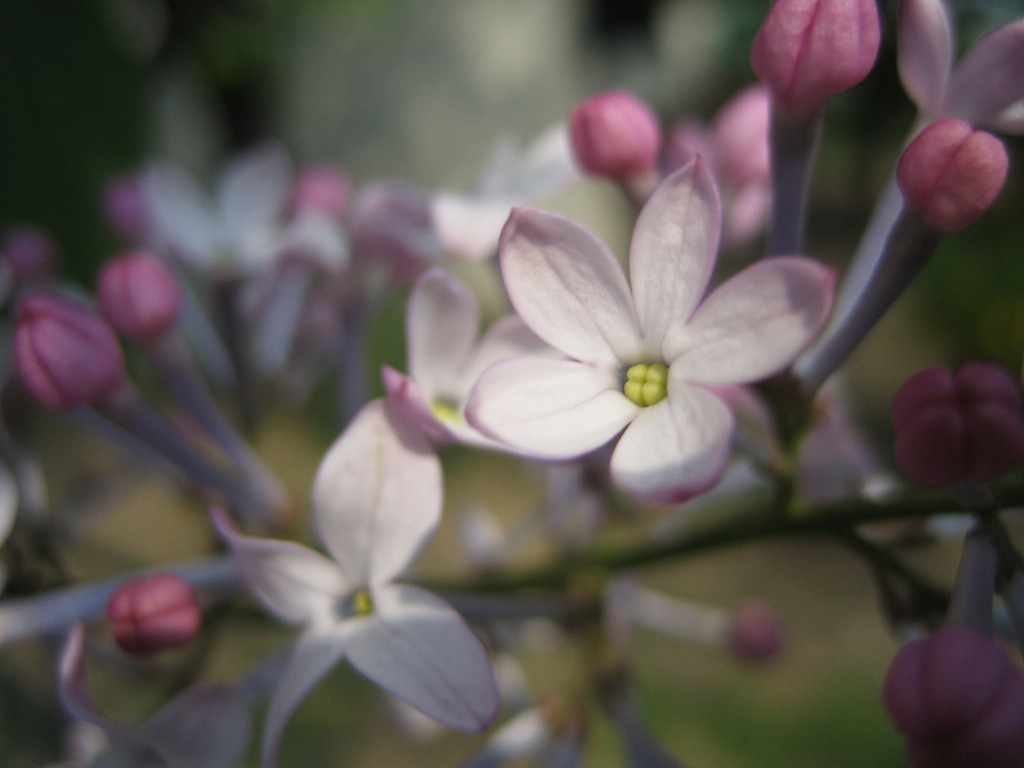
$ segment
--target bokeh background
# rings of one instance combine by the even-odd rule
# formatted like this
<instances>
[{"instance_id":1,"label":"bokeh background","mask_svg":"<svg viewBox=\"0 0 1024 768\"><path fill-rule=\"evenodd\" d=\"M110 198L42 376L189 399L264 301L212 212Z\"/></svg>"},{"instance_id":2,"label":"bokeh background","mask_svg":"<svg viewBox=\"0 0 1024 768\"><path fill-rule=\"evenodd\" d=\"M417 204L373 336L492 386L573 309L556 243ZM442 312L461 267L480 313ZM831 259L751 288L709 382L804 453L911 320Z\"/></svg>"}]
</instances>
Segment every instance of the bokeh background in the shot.
<instances>
[{"instance_id":1,"label":"bokeh background","mask_svg":"<svg viewBox=\"0 0 1024 768\"><path fill-rule=\"evenodd\" d=\"M228 154L266 139L284 140L298 163L330 162L346 169L358 185L395 178L425 190L469 190L502 136L524 142L565 117L580 99L608 88L627 88L649 101L667 124L688 116L706 120L737 90L751 82L749 44L770 4L767 0L1 0L0 5L0 231L20 223L38 223L59 240L69 277L86 285L118 245L99 215L104 183L154 157L176 160L208 178ZM765 668L751 668L717 652L644 633L636 638L636 678L652 730L678 759L695 768L888 768L903 764L901 744L884 719L877 690L896 645L878 611L869 570L838 545L819 539L749 545L642 572L645 583L708 605L729 605L747 595L771 600L788 622L785 656ZM1019 139L1007 139L1013 162L1005 194L980 223L945 241L924 275L850 362L849 384L855 407L885 454L888 439L887 399L900 381L923 366L985 358L1019 371L1024 350L1024 160ZM842 268L914 115L894 73L895 0L881 2L885 38L877 69L860 89L832 100L813 195L807 250ZM400 735L373 686L342 665L313 694L288 729L284 766L456 766L482 739L449 733L426 742ZM183 503L171 487L156 478L134 489L72 563L81 575L97 577L141 563L189 557L205 544L201 527L184 527L155 511ZM0 650L0 766L39 766L57 757L59 724L53 713L50 648L26 643ZM304 413L285 414L259 437L261 450L303 503L321 451L332 437ZM507 487L520 470L504 458L456 459L448 462L448 507L483 499L513 522L531 502L508 503ZM631 212L611 186L596 183L555 203L624 250ZM288 636L253 613L213 649L212 671L234 674ZM963 44L1024 12L1019 0L950 0ZM141 668L129 682L114 675L98 695L110 713L137 722L155 704L149 673ZM523 662L539 694L552 689L572 670L568 648L553 641L526 655ZM612 729L597 716L587 735L586 768L622 765ZM916 565L948 582L958 548L952 543L923 551ZM379 355L402 368L400 308L394 325L381 329ZM87 451L85 438L65 443L46 458L59 481L62 457ZM424 569L443 567L452 537L442 532L425 558Z\"/></svg>"}]
</instances>

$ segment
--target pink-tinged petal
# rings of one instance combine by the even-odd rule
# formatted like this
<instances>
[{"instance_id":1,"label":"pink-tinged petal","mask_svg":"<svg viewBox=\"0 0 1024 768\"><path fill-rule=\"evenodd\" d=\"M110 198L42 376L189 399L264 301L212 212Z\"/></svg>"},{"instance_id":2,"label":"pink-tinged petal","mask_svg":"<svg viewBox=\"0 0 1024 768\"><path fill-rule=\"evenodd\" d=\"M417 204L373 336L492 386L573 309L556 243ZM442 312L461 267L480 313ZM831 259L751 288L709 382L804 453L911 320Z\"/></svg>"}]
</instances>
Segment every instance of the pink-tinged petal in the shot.
<instances>
[{"instance_id":1,"label":"pink-tinged petal","mask_svg":"<svg viewBox=\"0 0 1024 768\"><path fill-rule=\"evenodd\" d=\"M240 534L234 524L222 510L214 509L213 519L219 533L232 549L246 584L266 607L284 621L292 623L322 623L331 621L336 612L337 604L353 587L335 563L311 549L293 542L249 537Z\"/></svg>"},{"instance_id":2,"label":"pink-tinged petal","mask_svg":"<svg viewBox=\"0 0 1024 768\"><path fill-rule=\"evenodd\" d=\"M124 726L104 716L99 710L87 687L84 663L85 641L85 630L81 624L74 624L71 629L61 655L58 671L58 694L61 702L67 711L75 718L89 722L100 727L109 735L117 739L131 739L130 730Z\"/></svg>"},{"instance_id":3,"label":"pink-tinged petal","mask_svg":"<svg viewBox=\"0 0 1024 768\"><path fill-rule=\"evenodd\" d=\"M386 585L373 592L374 614L352 635L347 648L348 659L356 669L385 689L427 715L452 728L468 731L481 731L495 719L500 706L500 698L488 655L482 643L458 613L446 603L432 594L410 586Z\"/></svg>"},{"instance_id":4,"label":"pink-tinged petal","mask_svg":"<svg viewBox=\"0 0 1024 768\"><path fill-rule=\"evenodd\" d=\"M898 48L898 64L901 81L906 92L920 109L933 116L940 115L953 60L953 42L950 20L942 0L904 0L901 9Z\"/></svg>"},{"instance_id":5,"label":"pink-tinged petal","mask_svg":"<svg viewBox=\"0 0 1024 768\"><path fill-rule=\"evenodd\" d=\"M832 271L815 261L801 257L778 257L763 260L739 273L718 287L699 308L679 339L679 347L666 351L672 371L685 372L686 379L706 384L750 383L776 373L789 364L816 336L827 319L832 306L834 277Z\"/></svg>"},{"instance_id":6,"label":"pink-tinged petal","mask_svg":"<svg viewBox=\"0 0 1024 768\"><path fill-rule=\"evenodd\" d=\"M698 157L694 162L667 177L654 192L639 214L630 245L630 274L636 307L644 337L645 352L649 355L659 356L675 346L676 339L703 295L716 259L721 225L721 212L717 189L705 163Z\"/></svg>"},{"instance_id":7,"label":"pink-tinged petal","mask_svg":"<svg viewBox=\"0 0 1024 768\"><path fill-rule=\"evenodd\" d=\"M624 360L634 360L642 350L641 337L628 284L618 260L594 234L567 218L529 208L515 208L503 230L500 248L501 267L511 302L524 321L544 340L569 356L587 363L617 367Z\"/></svg>"},{"instance_id":8,"label":"pink-tinged petal","mask_svg":"<svg viewBox=\"0 0 1024 768\"><path fill-rule=\"evenodd\" d=\"M506 199L473 198L449 193L442 193L431 200L431 219L441 241L448 250L471 261L480 261L491 255L497 247L500 234L514 203Z\"/></svg>"},{"instance_id":9,"label":"pink-tinged petal","mask_svg":"<svg viewBox=\"0 0 1024 768\"><path fill-rule=\"evenodd\" d=\"M232 243L239 243L249 238L254 231L273 223L284 211L292 190L292 170L288 156L282 147L273 143L242 155L236 159L225 169L218 191L218 201L222 213L226 234Z\"/></svg>"},{"instance_id":10,"label":"pink-tinged petal","mask_svg":"<svg viewBox=\"0 0 1024 768\"><path fill-rule=\"evenodd\" d=\"M486 370L473 390L466 408L466 421L487 435L538 458L557 459L574 458L595 449L611 440L636 414L639 408L626 398L619 383L617 370L597 367L574 361L532 357L518 357L497 363Z\"/></svg>"},{"instance_id":11,"label":"pink-tinged petal","mask_svg":"<svg viewBox=\"0 0 1024 768\"><path fill-rule=\"evenodd\" d=\"M438 523L442 506L442 479L440 462L428 440L415 426L403 421L399 412L390 412L385 400L378 399L365 405L324 457L314 481L312 497L317 527L324 544L350 579L358 586L367 586L391 580L409 565Z\"/></svg>"},{"instance_id":12,"label":"pink-tinged petal","mask_svg":"<svg viewBox=\"0 0 1024 768\"><path fill-rule=\"evenodd\" d=\"M729 409L721 399L702 387L690 385L670 369L668 397L656 405L644 408L619 439L611 459L611 474L616 484L638 497L666 503L682 502L708 490L717 483L725 469L733 427L733 418Z\"/></svg>"},{"instance_id":13,"label":"pink-tinged petal","mask_svg":"<svg viewBox=\"0 0 1024 768\"><path fill-rule=\"evenodd\" d=\"M385 365L382 369L381 373L390 408L403 420L414 425L437 445L444 445L452 440L446 423L442 423L434 412L415 381L409 377Z\"/></svg>"},{"instance_id":14,"label":"pink-tinged petal","mask_svg":"<svg viewBox=\"0 0 1024 768\"><path fill-rule=\"evenodd\" d=\"M175 255L185 259L192 267L209 268L214 264L217 255L215 251L219 243L221 235L219 225L212 216L212 200L190 175L171 165L157 164L147 170L143 178L143 187L149 209L157 235L171 245Z\"/></svg>"},{"instance_id":15,"label":"pink-tinged petal","mask_svg":"<svg viewBox=\"0 0 1024 768\"><path fill-rule=\"evenodd\" d=\"M462 399L466 399L471 389L485 369L497 362L514 357L523 356L532 356L562 358L562 354L541 339L516 315L509 315L492 324L483 335L462 374L460 390L456 394Z\"/></svg>"},{"instance_id":16,"label":"pink-tinged petal","mask_svg":"<svg viewBox=\"0 0 1024 768\"><path fill-rule=\"evenodd\" d=\"M152 747L163 759L167 768L229 768L238 764L248 749L252 726L248 703L240 689L225 683L209 683L191 686L168 703L137 731L137 736L140 741Z\"/></svg>"},{"instance_id":17,"label":"pink-tinged petal","mask_svg":"<svg viewBox=\"0 0 1024 768\"><path fill-rule=\"evenodd\" d=\"M976 128L998 129L1002 116L1024 97L1024 19L998 28L981 39L969 50L953 73L948 89L945 116L961 118Z\"/></svg>"},{"instance_id":18,"label":"pink-tinged petal","mask_svg":"<svg viewBox=\"0 0 1024 768\"><path fill-rule=\"evenodd\" d=\"M456 389L455 384L462 374L478 334L480 325L480 314L477 301L470 289L440 268L433 268L420 277L411 293L407 309L406 329L409 372L427 399L448 395Z\"/></svg>"},{"instance_id":19,"label":"pink-tinged petal","mask_svg":"<svg viewBox=\"0 0 1024 768\"><path fill-rule=\"evenodd\" d=\"M262 737L262 764L264 768L272 768L278 764L280 745L286 725L297 708L319 682L344 657L352 635L366 623L369 619L357 618L343 621L332 626L313 629L303 634L293 648L272 692Z\"/></svg>"}]
</instances>

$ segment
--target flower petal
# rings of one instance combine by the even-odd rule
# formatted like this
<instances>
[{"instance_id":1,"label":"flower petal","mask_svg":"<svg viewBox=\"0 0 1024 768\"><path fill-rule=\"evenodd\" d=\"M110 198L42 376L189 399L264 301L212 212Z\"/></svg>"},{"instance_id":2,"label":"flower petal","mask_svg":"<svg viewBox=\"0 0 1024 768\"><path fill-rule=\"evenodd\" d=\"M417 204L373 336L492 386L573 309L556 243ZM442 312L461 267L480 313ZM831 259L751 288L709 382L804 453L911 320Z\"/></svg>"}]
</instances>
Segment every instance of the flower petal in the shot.
<instances>
[{"instance_id":1,"label":"flower petal","mask_svg":"<svg viewBox=\"0 0 1024 768\"><path fill-rule=\"evenodd\" d=\"M953 42L950 21L942 0L904 0L901 10L898 46L898 64L901 81L906 92L920 109L933 116L939 116L952 66L953 56Z\"/></svg>"},{"instance_id":2,"label":"flower petal","mask_svg":"<svg viewBox=\"0 0 1024 768\"><path fill-rule=\"evenodd\" d=\"M152 165L143 176L143 188L157 237L169 244L175 255L181 258L194 268L209 269L215 266L221 237L220 226L214 218L212 212L212 200L191 176L175 166L160 163Z\"/></svg>"},{"instance_id":3,"label":"flower petal","mask_svg":"<svg viewBox=\"0 0 1024 768\"><path fill-rule=\"evenodd\" d=\"M576 457L597 448L612 439L637 413L638 408L622 394L616 370L596 367L581 362L532 357L517 357L497 363L486 370L473 390L466 408L468 422L485 434L539 458L560 459Z\"/></svg>"},{"instance_id":4,"label":"flower petal","mask_svg":"<svg viewBox=\"0 0 1024 768\"><path fill-rule=\"evenodd\" d=\"M689 384L670 368L669 396L656 405L644 408L620 438L611 458L611 474L616 484L639 497L667 503L682 502L713 487L724 471L733 427L731 412L722 400L704 388Z\"/></svg>"},{"instance_id":5,"label":"flower petal","mask_svg":"<svg viewBox=\"0 0 1024 768\"><path fill-rule=\"evenodd\" d=\"M834 276L831 270L810 259L799 257L777 257L763 260L744 270L721 285L704 301L680 336L678 349L672 350L671 370L684 372L689 380L707 384L747 383L764 378L784 368L814 339L827 319L832 305Z\"/></svg>"},{"instance_id":6,"label":"flower petal","mask_svg":"<svg viewBox=\"0 0 1024 768\"><path fill-rule=\"evenodd\" d=\"M493 323L482 336L474 352L463 371L460 391L456 393L464 400L468 397L470 391L485 369L496 362L518 356L535 356L560 358L564 356L537 336L518 315L512 314Z\"/></svg>"},{"instance_id":7,"label":"flower petal","mask_svg":"<svg viewBox=\"0 0 1024 768\"><path fill-rule=\"evenodd\" d=\"M961 118L976 128L998 129L1000 121L1004 114L1024 98L1024 18L1013 23L1002 26L980 39L967 53L954 71L948 89L945 116Z\"/></svg>"},{"instance_id":8,"label":"flower petal","mask_svg":"<svg viewBox=\"0 0 1024 768\"><path fill-rule=\"evenodd\" d=\"M446 423L442 423L435 414L415 381L409 377L385 365L382 369L381 374L390 407L406 422L413 424L437 445L445 445L453 440Z\"/></svg>"},{"instance_id":9,"label":"flower petal","mask_svg":"<svg viewBox=\"0 0 1024 768\"><path fill-rule=\"evenodd\" d=\"M502 231L500 250L501 268L510 299L517 312L537 335L570 357L589 363L616 366L622 361L636 359L641 351L640 332L626 278L616 258L594 234L569 219L531 208L515 208Z\"/></svg>"},{"instance_id":10,"label":"flower petal","mask_svg":"<svg viewBox=\"0 0 1024 768\"><path fill-rule=\"evenodd\" d=\"M347 651L349 660L356 669L384 688L429 716L452 728L478 732L488 726L498 714L500 699L490 662L484 646L458 613L440 598L412 586L386 585L373 593L375 614L351 638Z\"/></svg>"},{"instance_id":11,"label":"flower petal","mask_svg":"<svg viewBox=\"0 0 1024 768\"><path fill-rule=\"evenodd\" d=\"M270 768L278 764L280 745L286 725L297 708L313 689L344 655L351 637L367 620L363 619L350 619L331 626L312 629L301 636L293 648L272 692L264 726L261 751L263 768Z\"/></svg>"},{"instance_id":12,"label":"flower petal","mask_svg":"<svg viewBox=\"0 0 1024 768\"><path fill-rule=\"evenodd\" d=\"M338 601L353 588L336 564L308 547L293 542L249 537L240 534L234 524L222 510L214 509L213 517L217 530L231 548L247 585L265 606L283 620L292 623L324 623L334 615Z\"/></svg>"},{"instance_id":13,"label":"flower petal","mask_svg":"<svg viewBox=\"0 0 1024 768\"><path fill-rule=\"evenodd\" d=\"M283 213L291 189L292 171L288 155L282 147L276 144L270 144L241 155L226 168L221 178L218 190L218 201L222 215L226 234L230 242L237 245L247 240L253 231L261 229L272 223Z\"/></svg>"},{"instance_id":14,"label":"flower petal","mask_svg":"<svg viewBox=\"0 0 1024 768\"><path fill-rule=\"evenodd\" d=\"M131 740L130 728L111 720L100 712L86 685L84 662L85 642L85 631L83 625L76 623L71 629L61 655L58 672L58 693L61 703L73 717L97 725L114 740Z\"/></svg>"},{"instance_id":15,"label":"flower petal","mask_svg":"<svg viewBox=\"0 0 1024 768\"><path fill-rule=\"evenodd\" d=\"M410 296L407 309L406 331L410 374L428 401L439 396L452 396L476 340L480 325L480 312L475 296L465 285L440 268L432 268L417 281Z\"/></svg>"},{"instance_id":16,"label":"flower petal","mask_svg":"<svg viewBox=\"0 0 1024 768\"><path fill-rule=\"evenodd\" d=\"M669 357L667 350L675 346L675 338L686 323L704 293L716 259L720 234L721 212L717 189L705 163L699 158L667 177L653 193L638 217L630 247L630 277L640 323L643 330L645 351L648 355Z\"/></svg>"},{"instance_id":17,"label":"flower petal","mask_svg":"<svg viewBox=\"0 0 1024 768\"><path fill-rule=\"evenodd\" d=\"M514 204L511 200L504 198L489 199L472 197L450 193L440 193L431 200L431 219L441 241L448 250L471 261L481 261L493 253L498 244L501 231Z\"/></svg>"},{"instance_id":18,"label":"flower petal","mask_svg":"<svg viewBox=\"0 0 1024 768\"><path fill-rule=\"evenodd\" d=\"M164 760L167 768L233 768L242 760L248 748L252 725L248 703L239 689L226 683L195 684L169 702L138 730L137 738L158 752Z\"/></svg>"},{"instance_id":19,"label":"flower petal","mask_svg":"<svg viewBox=\"0 0 1024 768\"><path fill-rule=\"evenodd\" d=\"M407 567L439 522L442 505L442 479L440 462L425 436L417 429L401 419L397 411L389 408L384 400L378 399L367 404L325 455L314 481L312 499L318 531L326 547L356 586L367 586L391 580Z\"/></svg>"}]
</instances>

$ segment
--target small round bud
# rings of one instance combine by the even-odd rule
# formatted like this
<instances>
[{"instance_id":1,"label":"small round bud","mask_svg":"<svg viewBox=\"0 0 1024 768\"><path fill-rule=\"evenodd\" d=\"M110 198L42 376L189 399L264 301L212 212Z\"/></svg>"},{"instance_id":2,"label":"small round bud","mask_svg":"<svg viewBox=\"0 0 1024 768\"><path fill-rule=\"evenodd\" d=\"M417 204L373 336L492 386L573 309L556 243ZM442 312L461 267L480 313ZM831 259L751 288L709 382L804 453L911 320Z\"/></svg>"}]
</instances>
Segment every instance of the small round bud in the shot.
<instances>
[{"instance_id":1,"label":"small round bud","mask_svg":"<svg viewBox=\"0 0 1024 768\"><path fill-rule=\"evenodd\" d=\"M893 724L908 739L908 753L915 768L945 768L949 766L970 766L974 768L1018 768L1024 758L1024 677L1009 659L1006 650L998 641L963 624L949 623L930 636L911 641L899 651L889 668L883 688L883 700Z\"/></svg>"},{"instance_id":2,"label":"small round bud","mask_svg":"<svg viewBox=\"0 0 1024 768\"><path fill-rule=\"evenodd\" d=\"M1024 457L1024 421L1021 414L1021 394L1012 376L996 365L976 363L964 367L954 375L948 370L937 367L925 370L908 379L893 397L892 416L896 433L895 456L900 468L908 477L922 484L944 487L952 486L966 480L988 482L998 478L1018 465Z\"/></svg>"},{"instance_id":3,"label":"small round bud","mask_svg":"<svg viewBox=\"0 0 1024 768\"><path fill-rule=\"evenodd\" d=\"M116 643L127 653L143 656L184 645L195 637L200 627L202 616L193 587L179 576L168 572L130 580L118 588L107 603L107 616L113 624Z\"/></svg>"},{"instance_id":4,"label":"small round bud","mask_svg":"<svg viewBox=\"0 0 1024 768\"><path fill-rule=\"evenodd\" d=\"M788 112L797 113L815 108L831 96L848 90L862 81L873 66L878 52L881 34L879 17L876 0L777 0L754 40L751 53L751 64L756 74L771 93L777 105Z\"/></svg>"},{"instance_id":5,"label":"small round bud","mask_svg":"<svg viewBox=\"0 0 1024 768\"><path fill-rule=\"evenodd\" d=\"M176 324L181 314L182 294L177 278L159 257L142 250L124 254L105 265L98 278L97 291L101 312L117 331L138 342L151 342L164 334Z\"/></svg>"},{"instance_id":6,"label":"small round bud","mask_svg":"<svg viewBox=\"0 0 1024 768\"><path fill-rule=\"evenodd\" d=\"M900 159L897 170L897 180L908 206L921 211L928 222L942 231L957 231L976 221L991 205L1000 192L1006 179L1009 163L1007 153L1001 141L987 132L976 130L962 120L946 119L930 124L907 146Z\"/></svg>"},{"instance_id":7,"label":"small round bud","mask_svg":"<svg viewBox=\"0 0 1024 768\"><path fill-rule=\"evenodd\" d=\"M10 265L18 282L24 285L29 284L52 277L56 271L59 262L58 247L50 235L40 228L29 225L23 225L11 229L6 235L2 247L2 251Z\"/></svg>"},{"instance_id":8,"label":"small round bud","mask_svg":"<svg viewBox=\"0 0 1024 768\"><path fill-rule=\"evenodd\" d=\"M729 635L730 647L736 655L745 660L755 662L763 662L776 657L782 648L784 640L781 623L777 614L769 605L760 601L752 600L740 604L734 613Z\"/></svg>"},{"instance_id":9,"label":"small round bud","mask_svg":"<svg viewBox=\"0 0 1024 768\"><path fill-rule=\"evenodd\" d=\"M612 91L587 99L575 108L570 119L570 133L576 158L583 169L593 175L621 179L642 175L654 169L661 147L661 133L659 121L649 107L628 93Z\"/></svg>"},{"instance_id":10,"label":"small round bud","mask_svg":"<svg viewBox=\"0 0 1024 768\"><path fill-rule=\"evenodd\" d=\"M130 242L142 242L150 231L151 219L148 205L140 180L133 177L123 177L112 180L105 189L102 202L105 220L116 233Z\"/></svg>"},{"instance_id":11,"label":"small round bud","mask_svg":"<svg viewBox=\"0 0 1024 768\"><path fill-rule=\"evenodd\" d=\"M765 87L753 86L742 91L725 104L716 116L712 128L713 157L716 169L731 186L738 187L748 183L766 181L769 177L770 170L769 149L769 98Z\"/></svg>"},{"instance_id":12,"label":"small round bud","mask_svg":"<svg viewBox=\"0 0 1024 768\"><path fill-rule=\"evenodd\" d=\"M57 293L36 293L24 297L19 303L14 339L14 355L19 375L32 394L51 408L68 409L97 402L115 393L126 381L125 362L115 332L105 320L87 306Z\"/></svg>"},{"instance_id":13,"label":"small round bud","mask_svg":"<svg viewBox=\"0 0 1024 768\"><path fill-rule=\"evenodd\" d=\"M292 192L292 206L298 211L313 211L330 216L341 216L348 207L351 199L352 189L351 181L346 174L330 166L317 166L305 170L295 182Z\"/></svg>"}]
</instances>

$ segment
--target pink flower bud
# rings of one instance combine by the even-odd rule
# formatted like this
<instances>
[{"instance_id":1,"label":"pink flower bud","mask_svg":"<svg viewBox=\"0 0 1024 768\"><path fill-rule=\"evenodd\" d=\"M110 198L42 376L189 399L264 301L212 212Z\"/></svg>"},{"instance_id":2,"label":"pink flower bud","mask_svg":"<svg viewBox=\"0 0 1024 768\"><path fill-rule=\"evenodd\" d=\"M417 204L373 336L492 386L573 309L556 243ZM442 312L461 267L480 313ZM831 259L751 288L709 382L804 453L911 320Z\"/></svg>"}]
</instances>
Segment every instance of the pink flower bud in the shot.
<instances>
[{"instance_id":1,"label":"pink flower bud","mask_svg":"<svg viewBox=\"0 0 1024 768\"><path fill-rule=\"evenodd\" d=\"M10 230L4 239L2 250L11 266L18 281L24 285L51 277L56 272L59 260L57 245L47 232L37 227L29 225L21 225Z\"/></svg>"},{"instance_id":2,"label":"pink flower bud","mask_svg":"<svg viewBox=\"0 0 1024 768\"><path fill-rule=\"evenodd\" d=\"M733 617L729 638L731 648L736 655L748 661L761 662L774 658L781 650L783 643L783 634L780 620L774 610L768 604L753 599L738 606Z\"/></svg>"},{"instance_id":3,"label":"pink flower bud","mask_svg":"<svg viewBox=\"0 0 1024 768\"><path fill-rule=\"evenodd\" d=\"M896 432L895 453L897 462L904 473L914 480L926 485L951 486L965 480L992 481L1014 468L1024 457L1024 422L1021 415L1021 394L1011 376L996 365L976 363L964 367L954 375L944 368L930 368L908 379L895 395L892 404L892 417Z\"/></svg>"},{"instance_id":4,"label":"pink flower bud","mask_svg":"<svg viewBox=\"0 0 1024 768\"><path fill-rule=\"evenodd\" d=\"M946 768L950 766L970 766L974 768L1018 768L1024 759L1024 678L999 642L963 624L946 624L931 636L913 641L902 648L891 663L883 688L883 700L894 726L908 739L908 752L914 768Z\"/></svg>"},{"instance_id":5,"label":"pink flower bud","mask_svg":"<svg viewBox=\"0 0 1024 768\"><path fill-rule=\"evenodd\" d=\"M717 171L728 184L735 187L754 182L765 182L769 176L769 100L767 91L763 87L753 86L742 91L725 104L716 116L712 128L712 139L714 150L714 163Z\"/></svg>"},{"instance_id":6,"label":"pink flower bud","mask_svg":"<svg viewBox=\"0 0 1024 768\"><path fill-rule=\"evenodd\" d=\"M582 168L593 175L621 179L642 175L652 170L657 161L661 146L661 133L659 121L649 107L628 93L612 91L587 99L575 108L570 119L570 132L576 158Z\"/></svg>"},{"instance_id":7,"label":"pink flower bud","mask_svg":"<svg viewBox=\"0 0 1024 768\"><path fill-rule=\"evenodd\" d=\"M921 211L928 222L942 231L957 231L974 222L987 210L1002 189L1008 170L1008 157L1002 142L993 135L973 128L965 122L953 118L934 122L926 128L908 145L900 159L897 171L897 179L907 205Z\"/></svg>"},{"instance_id":8,"label":"pink flower bud","mask_svg":"<svg viewBox=\"0 0 1024 768\"><path fill-rule=\"evenodd\" d=\"M149 655L158 651L182 646L194 638L198 632L202 617L195 592L190 584L176 574L162 573L130 580L117 589L107 604L107 614L114 626L115 640L122 649L133 655Z\"/></svg>"},{"instance_id":9,"label":"pink flower bud","mask_svg":"<svg viewBox=\"0 0 1024 768\"><path fill-rule=\"evenodd\" d=\"M292 193L292 205L297 210L313 211L330 216L340 216L347 209L351 199L352 189L351 181L346 174L330 166L318 166L305 170L295 182Z\"/></svg>"},{"instance_id":10,"label":"pink flower bud","mask_svg":"<svg viewBox=\"0 0 1024 768\"><path fill-rule=\"evenodd\" d=\"M105 189L103 199L103 210L106 221L114 231L127 240L133 242L141 242L150 231L151 219L148 205L140 180L133 177L123 177L111 181Z\"/></svg>"},{"instance_id":11,"label":"pink flower bud","mask_svg":"<svg viewBox=\"0 0 1024 768\"><path fill-rule=\"evenodd\" d=\"M98 277L97 290L101 312L117 331L138 342L151 342L164 334L176 324L181 314L182 294L177 278L158 256L142 251L127 253L107 263Z\"/></svg>"},{"instance_id":12,"label":"pink flower bud","mask_svg":"<svg viewBox=\"0 0 1024 768\"><path fill-rule=\"evenodd\" d=\"M693 121L683 121L673 126L665 142L663 164L663 172L667 175L685 166L700 156L710 159L712 154L710 141L701 125Z\"/></svg>"},{"instance_id":13,"label":"pink flower bud","mask_svg":"<svg viewBox=\"0 0 1024 768\"><path fill-rule=\"evenodd\" d=\"M754 71L771 93L776 103L787 112L803 112L819 105L829 97L847 90L861 82L874 65L880 42L880 24L876 0L777 0L752 43L751 62Z\"/></svg>"},{"instance_id":14,"label":"pink flower bud","mask_svg":"<svg viewBox=\"0 0 1024 768\"><path fill-rule=\"evenodd\" d=\"M42 402L53 408L68 409L94 403L115 393L126 381L125 363L115 332L105 320L85 305L57 293L35 293L25 297L19 302L17 323L14 336L14 353L18 371L27 388Z\"/></svg>"}]
</instances>

